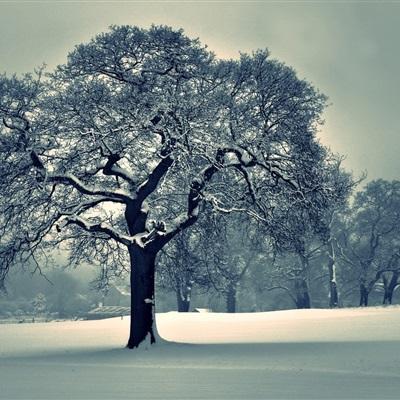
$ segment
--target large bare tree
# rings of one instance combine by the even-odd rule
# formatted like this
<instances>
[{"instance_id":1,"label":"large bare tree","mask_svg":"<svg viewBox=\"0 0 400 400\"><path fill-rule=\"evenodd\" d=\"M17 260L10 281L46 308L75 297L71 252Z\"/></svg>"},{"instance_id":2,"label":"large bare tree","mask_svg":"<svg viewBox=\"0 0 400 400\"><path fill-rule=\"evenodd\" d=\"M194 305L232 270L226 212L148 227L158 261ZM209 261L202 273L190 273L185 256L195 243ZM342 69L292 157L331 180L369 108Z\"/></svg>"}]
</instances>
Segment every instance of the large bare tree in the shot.
<instances>
[{"instance_id":1,"label":"large bare tree","mask_svg":"<svg viewBox=\"0 0 400 400\"><path fill-rule=\"evenodd\" d=\"M67 63L58 67L53 73L42 76L41 72L21 77L0 76L0 186L1 234L0 251L2 280L11 266L29 258L41 263L41 253L63 244L71 253L71 261L87 260L101 263L102 274L124 268L131 273L131 326L128 348L135 348L148 337L154 342L153 321L155 260L158 252L180 232L196 222L203 202L209 202L219 213L244 212L266 222L276 206L284 202L292 207L304 207L317 218L321 209L327 205L332 194L324 189L324 172L330 156L315 137L326 99L308 83L298 79L292 69L270 58L268 51L258 51L251 55L242 54L239 60L219 60L196 40L189 39L181 32L160 25L147 30L121 25L97 36L88 43L79 45L69 54Z\"/></svg>"}]
</instances>

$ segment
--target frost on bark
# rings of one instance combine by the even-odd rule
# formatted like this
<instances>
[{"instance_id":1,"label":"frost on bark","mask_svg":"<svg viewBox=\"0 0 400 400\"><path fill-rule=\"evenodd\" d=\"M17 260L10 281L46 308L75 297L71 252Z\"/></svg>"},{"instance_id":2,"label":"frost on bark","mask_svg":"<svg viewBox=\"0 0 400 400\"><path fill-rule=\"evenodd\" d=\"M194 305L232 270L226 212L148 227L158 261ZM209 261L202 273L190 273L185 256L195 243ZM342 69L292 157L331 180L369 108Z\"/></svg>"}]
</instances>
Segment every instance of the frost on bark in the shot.
<instances>
[{"instance_id":1,"label":"frost on bark","mask_svg":"<svg viewBox=\"0 0 400 400\"><path fill-rule=\"evenodd\" d=\"M336 271L335 254L333 242L331 238L327 243L328 251L328 263L329 285L329 305L332 309L338 307L339 300L337 286Z\"/></svg>"},{"instance_id":2,"label":"frost on bark","mask_svg":"<svg viewBox=\"0 0 400 400\"><path fill-rule=\"evenodd\" d=\"M138 347L147 336L154 340L153 321L155 260L160 251L174 238L197 221L205 203L220 214L245 213L268 226L281 204L306 210L314 220L328 203L332 192L324 190L324 183L332 158L314 137L326 99L306 82L298 79L294 71L270 57L268 51L258 51L251 55L244 54L236 61L219 60L199 43L170 28L154 26L148 30L126 26L114 27L87 43L78 46L68 55L68 62L44 77L40 72L22 77L0 76L0 219L0 277L2 282L10 267L32 261L39 270L44 261L41 255L57 247L68 251L70 264L85 262L100 264L103 283L124 272L131 274L132 294L132 321L128 347Z\"/></svg>"}]
</instances>

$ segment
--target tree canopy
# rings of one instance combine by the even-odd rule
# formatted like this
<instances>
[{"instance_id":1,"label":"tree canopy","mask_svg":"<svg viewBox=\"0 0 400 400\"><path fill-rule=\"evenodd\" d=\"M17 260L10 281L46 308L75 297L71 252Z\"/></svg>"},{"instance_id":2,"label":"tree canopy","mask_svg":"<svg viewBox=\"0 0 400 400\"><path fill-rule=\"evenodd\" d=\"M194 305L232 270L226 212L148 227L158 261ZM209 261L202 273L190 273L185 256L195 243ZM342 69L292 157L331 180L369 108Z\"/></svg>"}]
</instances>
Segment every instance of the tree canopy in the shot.
<instances>
[{"instance_id":1,"label":"tree canopy","mask_svg":"<svg viewBox=\"0 0 400 400\"><path fill-rule=\"evenodd\" d=\"M290 210L301 211L311 225L321 220L323 210L342 197L344 192L331 178L331 172L339 162L315 137L327 99L307 82L299 79L293 69L271 58L267 49L241 55L238 60L221 60L195 40L186 37L182 31L160 26L143 29L127 26L114 26L88 43L79 45L69 54L67 63L46 74L42 70L20 77L0 77L0 183L1 237L0 242L1 280L12 265L30 258L37 259L47 249L65 243L71 254L71 263L85 260L102 263L105 275L124 268L131 271L132 301L131 335L127 346L136 348L149 334L153 342L154 265L157 252L180 232L195 223L206 202L217 213L243 212L264 223L268 231L283 234L290 224Z\"/></svg>"}]
</instances>

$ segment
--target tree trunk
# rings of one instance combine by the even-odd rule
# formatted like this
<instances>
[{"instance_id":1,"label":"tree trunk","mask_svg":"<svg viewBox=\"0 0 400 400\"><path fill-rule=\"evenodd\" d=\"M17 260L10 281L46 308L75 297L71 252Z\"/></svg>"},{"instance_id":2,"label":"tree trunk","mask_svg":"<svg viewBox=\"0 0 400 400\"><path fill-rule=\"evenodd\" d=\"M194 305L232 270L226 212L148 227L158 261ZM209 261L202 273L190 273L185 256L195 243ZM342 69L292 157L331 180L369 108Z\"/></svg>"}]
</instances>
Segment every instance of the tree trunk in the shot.
<instances>
[{"instance_id":1,"label":"tree trunk","mask_svg":"<svg viewBox=\"0 0 400 400\"><path fill-rule=\"evenodd\" d=\"M399 277L400 273L400 271L397 271L393 272L392 276L389 282L383 276L384 284L384 295L383 304L392 304L394 290L398 284Z\"/></svg>"},{"instance_id":2,"label":"tree trunk","mask_svg":"<svg viewBox=\"0 0 400 400\"><path fill-rule=\"evenodd\" d=\"M229 284L228 289L226 296L226 309L228 313L235 313L236 311L236 299L237 289L235 284Z\"/></svg>"},{"instance_id":3,"label":"tree trunk","mask_svg":"<svg viewBox=\"0 0 400 400\"><path fill-rule=\"evenodd\" d=\"M332 308L337 308L338 306L338 294L336 281L330 281L330 283L329 287L330 291L329 306Z\"/></svg>"},{"instance_id":4,"label":"tree trunk","mask_svg":"<svg viewBox=\"0 0 400 400\"><path fill-rule=\"evenodd\" d=\"M188 312L190 308L190 298L189 298L182 293L182 288L178 288L177 293L176 291L177 298L178 312Z\"/></svg>"},{"instance_id":5,"label":"tree trunk","mask_svg":"<svg viewBox=\"0 0 400 400\"><path fill-rule=\"evenodd\" d=\"M368 299L369 293L367 288L364 282L361 282L360 285L360 304L359 302L360 307L364 306L368 306Z\"/></svg>"},{"instance_id":6,"label":"tree trunk","mask_svg":"<svg viewBox=\"0 0 400 400\"><path fill-rule=\"evenodd\" d=\"M329 283L329 305L332 309L338 307L338 296L336 276L335 254L333 245L332 240L329 240L328 245L328 261Z\"/></svg>"},{"instance_id":7,"label":"tree trunk","mask_svg":"<svg viewBox=\"0 0 400 400\"><path fill-rule=\"evenodd\" d=\"M392 303L392 293L389 292L388 288L384 288L384 290L383 305L393 304Z\"/></svg>"},{"instance_id":8,"label":"tree trunk","mask_svg":"<svg viewBox=\"0 0 400 400\"><path fill-rule=\"evenodd\" d=\"M307 309L311 308L311 303L308 286L306 281L304 278L303 278L296 279L295 284L296 301L296 305L298 309Z\"/></svg>"},{"instance_id":9,"label":"tree trunk","mask_svg":"<svg viewBox=\"0 0 400 400\"><path fill-rule=\"evenodd\" d=\"M155 337L153 329L154 317L154 296L155 254L140 247L135 245L130 245L129 250L131 269L130 281L131 285L131 311L130 334L127 346L130 349L138 347L149 335L151 344L155 343Z\"/></svg>"}]
</instances>

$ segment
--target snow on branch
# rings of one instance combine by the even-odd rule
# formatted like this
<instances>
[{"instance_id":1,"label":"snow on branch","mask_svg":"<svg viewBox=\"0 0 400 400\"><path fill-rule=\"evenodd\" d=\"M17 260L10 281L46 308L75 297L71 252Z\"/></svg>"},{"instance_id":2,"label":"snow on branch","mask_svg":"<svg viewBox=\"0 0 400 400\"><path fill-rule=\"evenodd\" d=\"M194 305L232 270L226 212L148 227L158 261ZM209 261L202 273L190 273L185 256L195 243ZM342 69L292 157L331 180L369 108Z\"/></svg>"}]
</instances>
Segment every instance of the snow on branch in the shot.
<instances>
[{"instance_id":1,"label":"snow on branch","mask_svg":"<svg viewBox=\"0 0 400 400\"><path fill-rule=\"evenodd\" d=\"M224 161L224 157L226 153L226 149L218 149L215 156L215 161L210 165L204 168L200 173L198 177L192 180L188 196L187 213L179 216L171 222L171 228L166 230L166 232L160 232L154 240L155 246L159 249L161 248L180 232L192 225L197 221L199 213L199 209L202 199L201 192L209 181L212 179L213 175L223 167Z\"/></svg>"},{"instance_id":2,"label":"snow on branch","mask_svg":"<svg viewBox=\"0 0 400 400\"><path fill-rule=\"evenodd\" d=\"M79 178L72 174L61 174L63 175L55 174L49 174L44 178L49 182L64 184L69 184L81 193L87 195L98 196L102 196L107 197L109 201L124 202L128 202L134 200L134 198L126 192L119 190L108 190L95 187L91 187L82 182Z\"/></svg>"},{"instance_id":3,"label":"snow on branch","mask_svg":"<svg viewBox=\"0 0 400 400\"><path fill-rule=\"evenodd\" d=\"M100 197L90 201L87 201L79 202L64 208L69 211L65 213L61 213L59 214L64 216L71 215L78 215L90 209L95 207L100 204L106 202L120 203L124 204L125 202L121 199L111 199L108 197Z\"/></svg>"},{"instance_id":4,"label":"snow on branch","mask_svg":"<svg viewBox=\"0 0 400 400\"><path fill-rule=\"evenodd\" d=\"M122 159L121 155L117 153L113 153L107 156L107 161L103 168L103 171L104 175L109 175L119 177L123 179L132 185L136 184L135 180L131 174L123 168L119 167L116 163ZM104 155L104 153L102 149L102 155Z\"/></svg>"},{"instance_id":5,"label":"snow on branch","mask_svg":"<svg viewBox=\"0 0 400 400\"><path fill-rule=\"evenodd\" d=\"M47 171L45 166L36 151L27 147L29 123L25 118L21 118L24 123L24 128L19 128L8 124L3 117L3 122L5 126L11 129L15 129L22 132L24 141L25 149L30 151L29 155L33 166L37 169L41 176L43 181L53 183L68 184L72 186L82 194L96 196L106 196L111 201L122 202L120 201L128 202L136 199L123 190L108 190L89 186L80 180L79 178L72 174L52 174ZM120 158L119 155L110 155L103 169L105 175L113 175L121 177L129 182L134 183L133 177L121 168L115 165Z\"/></svg>"},{"instance_id":6,"label":"snow on branch","mask_svg":"<svg viewBox=\"0 0 400 400\"><path fill-rule=\"evenodd\" d=\"M76 215L72 215L65 218L64 224L58 227L59 231L63 227L72 224L76 225L88 232L95 233L97 232L105 234L118 242L127 246L132 244L133 238L118 231L110 225L104 222L98 223L91 223L86 219Z\"/></svg>"}]
</instances>

